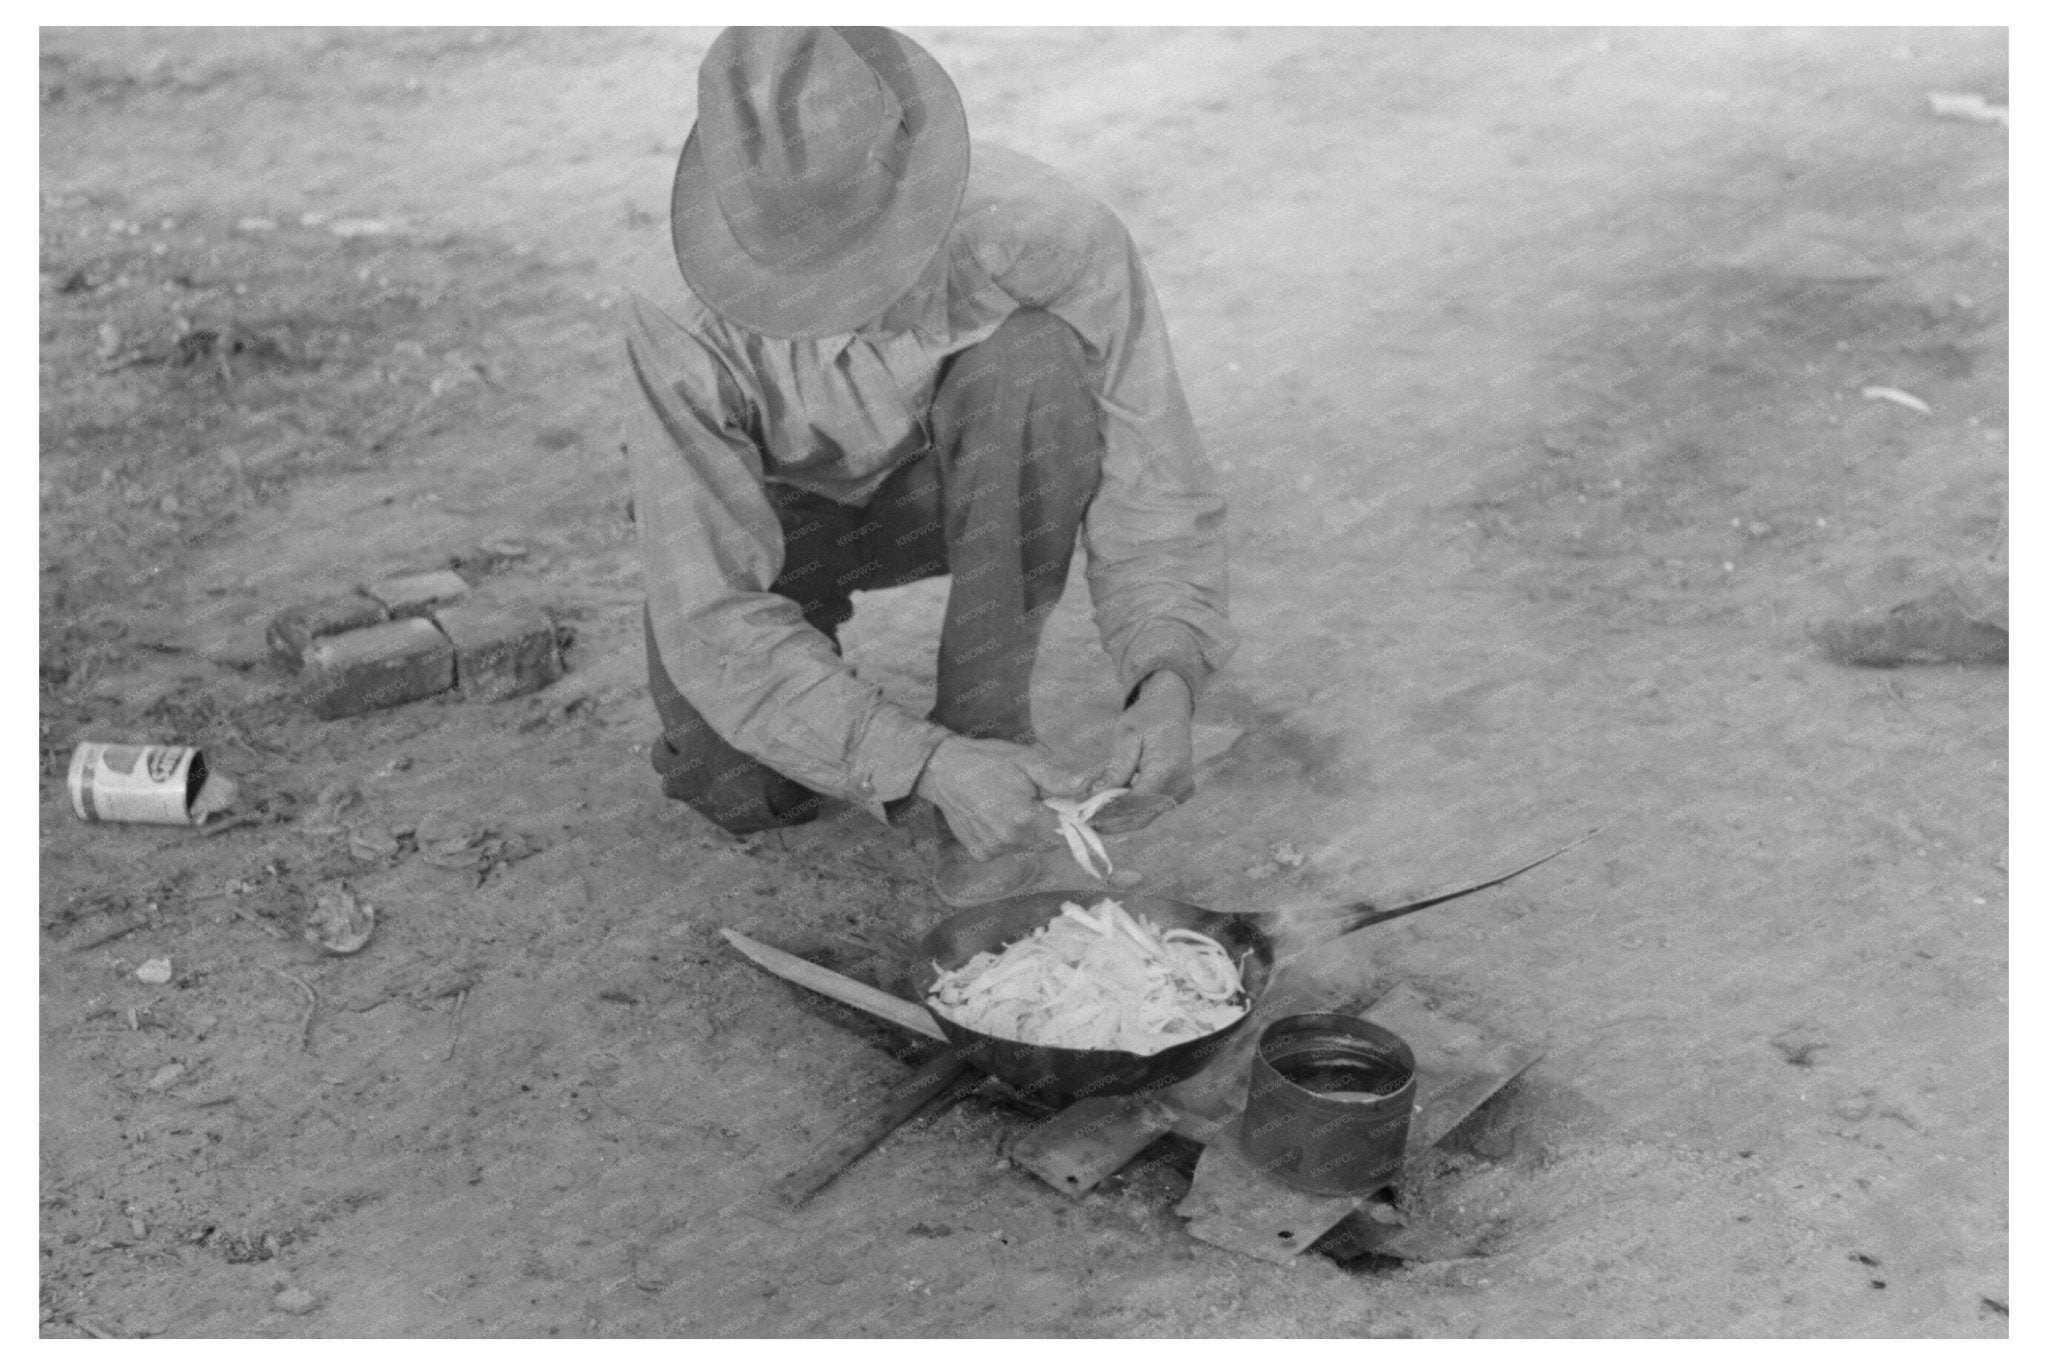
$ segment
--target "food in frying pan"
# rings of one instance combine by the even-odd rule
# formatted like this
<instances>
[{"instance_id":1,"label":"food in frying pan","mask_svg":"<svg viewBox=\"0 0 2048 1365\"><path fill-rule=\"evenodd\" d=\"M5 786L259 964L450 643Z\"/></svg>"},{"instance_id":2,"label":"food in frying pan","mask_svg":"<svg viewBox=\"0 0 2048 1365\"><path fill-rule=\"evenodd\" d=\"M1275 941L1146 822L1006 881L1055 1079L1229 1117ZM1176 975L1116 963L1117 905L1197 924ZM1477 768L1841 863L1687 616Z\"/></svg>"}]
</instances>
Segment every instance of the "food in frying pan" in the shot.
<instances>
[{"instance_id":1,"label":"food in frying pan","mask_svg":"<svg viewBox=\"0 0 2048 1365\"><path fill-rule=\"evenodd\" d=\"M1150 1055L1225 1027L1243 1015L1249 1006L1237 965L1217 941L1190 929L1160 929L1143 916L1132 917L1118 901L1104 898L1088 911L1070 900L1058 917L998 953L980 952L959 968L940 971L926 1003L962 1028L1026 1044Z\"/></svg>"}]
</instances>

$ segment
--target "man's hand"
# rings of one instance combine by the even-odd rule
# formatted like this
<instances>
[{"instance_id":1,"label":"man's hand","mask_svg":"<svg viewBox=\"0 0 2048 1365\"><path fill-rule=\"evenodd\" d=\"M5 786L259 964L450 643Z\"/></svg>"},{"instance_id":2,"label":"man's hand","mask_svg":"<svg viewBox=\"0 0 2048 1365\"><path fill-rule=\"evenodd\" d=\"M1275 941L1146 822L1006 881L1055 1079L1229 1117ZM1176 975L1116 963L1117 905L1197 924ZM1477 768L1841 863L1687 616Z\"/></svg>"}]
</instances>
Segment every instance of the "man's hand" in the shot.
<instances>
[{"instance_id":1,"label":"man's hand","mask_svg":"<svg viewBox=\"0 0 2048 1365\"><path fill-rule=\"evenodd\" d=\"M1175 672L1161 670L1146 677L1133 704L1121 715L1113 735L1111 758L1094 783L1097 788L1129 786L1132 792L1105 808L1092 824L1099 833L1115 834L1141 828L1193 792L1191 717L1194 703L1186 682Z\"/></svg>"},{"instance_id":2,"label":"man's hand","mask_svg":"<svg viewBox=\"0 0 2048 1365\"><path fill-rule=\"evenodd\" d=\"M1039 803L1045 797L1079 797L1086 792L1086 777L1063 768L1040 750L1007 742L954 736L943 740L932 753L914 791L939 807L954 834L974 859L985 860L997 854L1053 843L1058 839L1056 817Z\"/></svg>"}]
</instances>

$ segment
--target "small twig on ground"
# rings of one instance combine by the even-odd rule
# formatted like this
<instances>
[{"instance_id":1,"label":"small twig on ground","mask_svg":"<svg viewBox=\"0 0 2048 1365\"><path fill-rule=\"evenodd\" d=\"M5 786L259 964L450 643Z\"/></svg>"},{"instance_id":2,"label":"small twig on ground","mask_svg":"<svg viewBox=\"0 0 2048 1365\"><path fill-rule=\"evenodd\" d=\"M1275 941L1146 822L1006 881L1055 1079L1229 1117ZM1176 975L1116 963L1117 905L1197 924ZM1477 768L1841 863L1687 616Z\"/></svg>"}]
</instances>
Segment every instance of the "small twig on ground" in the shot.
<instances>
[{"instance_id":1,"label":"small twig on ground","mask_svg":"<svg viewBox=\"0 0 2048 1365\"><path fill-rule=\"evenodd\" d=\"M307 1002L306 1010L301 1023L301 1051L309 1050L312 1023L317 1009L318 997L313 988L302 979L279 968L271 967L270 970L290 982L305 994Z\"/></svg>"},{"instance_id":2,"label":"small twig on ground","mask_svg":"<svg viewBox=\"0 0 2048 1365\"><path fill-rule=\"evenodd\" d=\"M199 831L201 836L212 836L233 829L262 823L269 819L268 811L250 811L228 817L201 827Z\"/></svg>"},{"instance_id":3,"label":"small twig on ground","mask_svg":"<svg viewBox=\"0 0 2048 1365\"><path fill-rule=\"evenodd\" d=\"M256 739L237 721L231 718L225 722L237 742L254 751L274 756L287 756L287 750Z\"/></svg>"},{"instance_id":4,"label":"small twig on ground","mask_svg":"<svg viewBox=\"0 0 2048 1365\"><path fill-rule=\"evenodd\" d=\"M149 921L148 915L139 915L77 942L64 945L69 952L82 952L110 943L146 925Z\"/></svg>"},{"instance_id":5,"label":"small twig on ground","mask_svg":"<svg viewBox=\"0 0 2048 1365\"><path fill-rule=\"evenodd\" d=\"M443 1060L452 1059L460 1039L460 1029L462 1012L468 995L466 988L458 992L451 1016L451 1036Z\"/></svg>"},{"instance_id":6,"label":"small twig on ground","mask_svg":"<svg viewBox=\"0 0 2048 1365\"><path fill-rule=\"evenodd\" d=\"M245 906L232 903L229 908L232 914L251 923L273 938L285 938L283 931L272 925Z\"/></svg>"}]
</instances>

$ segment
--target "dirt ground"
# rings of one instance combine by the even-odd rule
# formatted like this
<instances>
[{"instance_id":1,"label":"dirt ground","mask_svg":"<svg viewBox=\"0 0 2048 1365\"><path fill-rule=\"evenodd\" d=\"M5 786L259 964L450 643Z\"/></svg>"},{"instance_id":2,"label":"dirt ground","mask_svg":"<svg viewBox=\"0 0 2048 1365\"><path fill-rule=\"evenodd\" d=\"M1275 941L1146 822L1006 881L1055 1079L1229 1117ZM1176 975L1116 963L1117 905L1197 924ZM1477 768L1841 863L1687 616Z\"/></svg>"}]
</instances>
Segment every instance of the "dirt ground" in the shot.
<instances>
[{"instance_id":1,"label":"dirt ground","mask_svg":"<svg viewBox=\"0 0 2048 1365\"><path fill-rule=\"evenodd\" d=\"M1404 1197L1484 1253L1449 1263L1267 1266L1187 1238L1174 1211L1186 1168L1163 1161L1071 1203L1001 1158L1026 1116L991 1090L897 1135L802 1212L768 1220L740 1207L916 1059L902 1038L835 1015L728 953L721 925L864 971L861 937L916 931L935 917L909 850L850 810L784 836L735 841L661 799L650 772L636 562L619 441L622 300L680 297L661 216L708 32L45 31L41 47L41 1318L45 1335L1816 1335L2003 1336L2007 1328L2007 680L2003 668L1843 669L1811 643L1812 619L1929 590L1989 554L2005 508L2008 142L2001 127L1932 116L1927 91L2006 92L2000 31L1120 31L916 30L960 85L975 133L1057 164L1125 217L1154 271L1191 401L1230 494L1234 614L1246 642L1200 716L1247 731L1187 807L1114 848L1148 890L1221 907L1307 905L1483 871L1599 824L1599 839L1512 886L1351 939L1316 965L1334 999L1410 980L1463 1018L1544 1046L1546 1058L1419 1170ZM269 614L330 585L449 563L547 605L574 634L569 680L541 698L480 707L441 700L320 724L262 655ZM296 797L297 819L217 834L79 823L62 793L65 757L81 736L202 743L254 801ZM1116 700L1078 591L1058 616L1038 684L1047 735L1084 754ZM849 656L910 702L929 700L940 583L864 598ZM481 873L373 853L361 834L459 814L506 841ZM344 875L381 913L367 952L327 959L297 937L305 891ZM1874 384L1915 394L1931 414L1860 394Z\"/></svg>"}]
</instances>

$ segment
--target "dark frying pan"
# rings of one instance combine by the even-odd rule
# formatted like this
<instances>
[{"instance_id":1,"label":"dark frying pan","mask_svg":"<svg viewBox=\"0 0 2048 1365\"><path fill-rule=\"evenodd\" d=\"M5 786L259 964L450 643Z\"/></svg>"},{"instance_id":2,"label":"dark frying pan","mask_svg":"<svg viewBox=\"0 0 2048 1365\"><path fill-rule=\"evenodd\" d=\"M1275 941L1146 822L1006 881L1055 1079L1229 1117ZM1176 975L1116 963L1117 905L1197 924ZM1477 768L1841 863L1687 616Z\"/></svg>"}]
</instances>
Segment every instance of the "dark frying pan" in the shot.
<instances>
[{"instance_id":1,"label":"dark frying pan","mask_svg":"<svg viewBox=\"0 0 2048 1365\"><path fill-rule=\"evenodd\" d=\"M1148 1056L1110 1049L1077 1049L1020 1043L966 1029L934 1009L932 1016L958 1051L979 1069L1008 1083L1026 1098L1056 1108L1081 1098L1155 1090L1192 1076L1221 1051L1250 1016L1250 1012L1222 1028ZM1102 893L1070 890L1029 894L959 911L938 923L921 938L910 982L917 1000L926 1000L940 971L961 968L980 951L998 952L1059 916L1063 903L1094 898ZM1131 914L1147 916L1163 930L1186 927L1214 938L1240 965L1240 976L1254 1007L1283 961L1257 915L1221 913L1171 899L1139 895L1116 896ZM1590 833L1541 858L1485 879L1428 890L1386 906L1359 901L1301 917L1317 944L1494 886L1546 862L1591 837Z\"/></svg>"}]
</instances>

